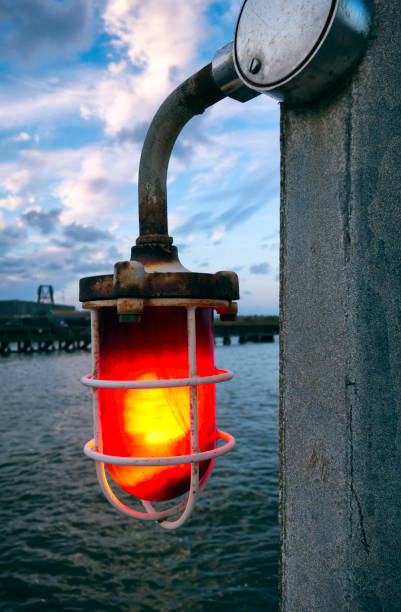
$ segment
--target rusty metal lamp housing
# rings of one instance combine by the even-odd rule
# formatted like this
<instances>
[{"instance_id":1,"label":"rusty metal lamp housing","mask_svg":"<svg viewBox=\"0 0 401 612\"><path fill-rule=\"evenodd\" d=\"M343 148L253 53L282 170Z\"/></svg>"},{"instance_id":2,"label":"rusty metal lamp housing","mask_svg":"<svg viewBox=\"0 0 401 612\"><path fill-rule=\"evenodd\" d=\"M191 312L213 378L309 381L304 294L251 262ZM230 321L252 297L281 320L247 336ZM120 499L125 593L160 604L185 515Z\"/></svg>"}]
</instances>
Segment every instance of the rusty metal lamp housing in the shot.
<instances>
[{"instance_id":1,"label":"rusty metal lamp housing","mask_svg":"<svg viewBox=\"0 0 401 612\"><path fill-rule=\"evenodd\" d=\"M83 378L81 382L93 388L94 426L95 435L83 451L96 462L100 485L107 499L124 514L144 520L157 520L167 529L177 528L188 519L201 489L209 476L214 458L231 450L235 443L233 436L215 429L214 384L229 380L233 373L214 367L213 310L217 310L223 320L235 317L239 295L237 274L225 271L212 274L190 272L183 267L167 231L166 173L172 147L184 124L192 117L223 97L215 83L210 64L188 79L169 96L153 119L143 146L139 175L139 213L140 235L132 249L130 261L115 263L114 274L83 278L80 282L80 298L84 307L91 309L93 368L92 375ZM145 512L133 510L117 498L106 477L106 466L109 473L121 488L142 501ZM172 499L187 492L187 499L166 510L155 510L151 502ZM167 519L182 510L181 516L175 520ZM226 443L217 448L218 438Z\"/></svg>"},{"instance_id":2,"label":"rusty metal lamp housing","mask_svg":"<svg viewBox=\"0 0 401 612\"><path fill-rule=\"evenodd\" d=\"M143 146L139 171L139 236L131 252L131 260L115 263L113 274L83 278L80 282L80 301L92 311L92 375L83 377L82 382L93 389L94 439L85 444L84 453L96 461L98 480L107 500L122 513L135 518L158 521L165 529L176 529L189 518L199 494L209 475L215 458L230 451L236 443L232 435L217 431L215 421L214 384L231 379L232 372L215 369L213 351L213 311L217 311L223 321L235 318L239 294L237 274L226 271L211 274L190 272L180 262L167 226L166 176L171 151L180 131L189 120L226 96L245 102L263 92L289 103L297 104L318 98L355 64L366 43L370 14L361 0L314 0L308 3L301 0L245 0L238 19L234 40L217 51L212 62L181 84L162 104L151 123ZM141 500L145 511L134 510L118 499L106 477L106 469L122 489ZM156 510L151 502L169 500L186 493L187 498L168 509ZM182 510L180 518L168 520ZM225 441L223 446L216 446L219 439Z\"/></svg>"}]
</instances>

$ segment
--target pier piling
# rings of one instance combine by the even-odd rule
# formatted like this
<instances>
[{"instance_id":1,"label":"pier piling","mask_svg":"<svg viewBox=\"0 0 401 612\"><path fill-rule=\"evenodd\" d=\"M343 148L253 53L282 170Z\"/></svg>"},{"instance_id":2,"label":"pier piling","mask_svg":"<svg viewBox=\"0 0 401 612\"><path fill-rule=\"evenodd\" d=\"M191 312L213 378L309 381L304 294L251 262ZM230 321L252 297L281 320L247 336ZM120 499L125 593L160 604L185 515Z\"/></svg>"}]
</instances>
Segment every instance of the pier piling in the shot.
<instances>
[{"instance_id":1,"label":"pier piling","mask_svg":"<svg viewBox=\"0 0 401 612\"><path fill-rule=\"evenodd\" d=\"M400 316L401 260L400 168L401 164L401 24L399 0L375 0L373 26L366 55L358 68L338 92L323 102L300 109L282 108L281 221L280 493L281 575L281 609L286 612L400 611L401 545L401 450L401 320Z\"/></svg>"}]
</instances>

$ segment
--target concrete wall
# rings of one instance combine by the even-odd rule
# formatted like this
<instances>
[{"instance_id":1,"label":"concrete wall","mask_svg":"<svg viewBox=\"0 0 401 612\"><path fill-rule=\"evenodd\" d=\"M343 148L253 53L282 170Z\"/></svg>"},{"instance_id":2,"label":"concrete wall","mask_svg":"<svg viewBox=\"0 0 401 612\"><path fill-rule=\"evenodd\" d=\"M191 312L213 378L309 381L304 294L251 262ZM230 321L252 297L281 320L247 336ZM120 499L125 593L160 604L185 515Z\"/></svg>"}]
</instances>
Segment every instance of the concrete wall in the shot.
<instances>
[{"instance_id":1,"label":"concrete wall","mask_svg":"<svg viewBox=\"0 0 401 612\"><path fill-rule=\"evenodd\" d=\"M282 611L401 611L401 190L401 6L399 0L376 0L373 28L368 50L351 81L329 101L302 111L282 109L282 139L281 356L280 453L281 589Z\"/></svg>"}]
</instances>

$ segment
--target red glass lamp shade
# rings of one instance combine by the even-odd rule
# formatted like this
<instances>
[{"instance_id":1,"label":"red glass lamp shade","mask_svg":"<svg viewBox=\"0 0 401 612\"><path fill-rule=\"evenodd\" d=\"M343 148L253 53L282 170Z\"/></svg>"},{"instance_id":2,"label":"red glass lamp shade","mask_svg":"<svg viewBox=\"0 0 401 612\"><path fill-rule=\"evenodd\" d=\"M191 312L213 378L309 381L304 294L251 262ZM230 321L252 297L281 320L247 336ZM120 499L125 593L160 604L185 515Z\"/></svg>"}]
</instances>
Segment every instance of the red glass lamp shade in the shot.
<instances>
[{"instance_id":1,"label":"red glass lamp shade","mask_svg":"<svg viewBox=\"0 0 401 612\"><path fill-rule=\"evenodd\" d=\"M133 457L161 457L191 454L189 387L150 389L98 389L99 409L100 451L107 455ZM145 307L141 322L119 323L115 307L104 307L99 309L99 378L113 380L145 380L180 379L189 377L187 319L186 307ZM121 488L138 498L151 501L169 500L189 490L191 465L147 466L122 466L107 464L109 474ZM207 376L217 374L214 364L213 312L211 307L196 308L196 342L197 376ZM207 451L216 448L215 396L214 383L197 386L199 442L199 451ZM200 478L211 469L212 461L202 461L200 465Z\"/></svg>"}]
</instances>

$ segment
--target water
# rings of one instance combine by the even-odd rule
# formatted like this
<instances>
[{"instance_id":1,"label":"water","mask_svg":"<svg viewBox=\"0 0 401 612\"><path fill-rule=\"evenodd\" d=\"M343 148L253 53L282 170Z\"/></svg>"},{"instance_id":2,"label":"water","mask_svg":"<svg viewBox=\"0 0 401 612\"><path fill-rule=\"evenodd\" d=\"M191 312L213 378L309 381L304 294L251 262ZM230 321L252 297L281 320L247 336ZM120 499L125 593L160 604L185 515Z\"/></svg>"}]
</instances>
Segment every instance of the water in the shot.
<instances>
[{"instance_id":1,"label":"water","mask_svg":"<svg viewBox=\"0 0 401 612\"><path fill-rule=\"evenodd\" d=\"M176 532L166 532L156 525L129 520L116 512L102 496L97 484L93 462L82 455L82 446L92 435L90 392L79 383L80 376L90 371L90 356L87 352L26 355L15 354L0 360L0 376L2 391L0 430L1 456L0 485L0 513L2 532L0 555L0 609L8 612L49 610L67 612L93 610L97 612L192 612L277 610L277 452L278 344L255 344L216 346L216 365L234 370L236 379L216 386L219 427L237 437L238 446L231 454L216 460L211 477L189 522Z\"/></svg>"}]
</instances>

